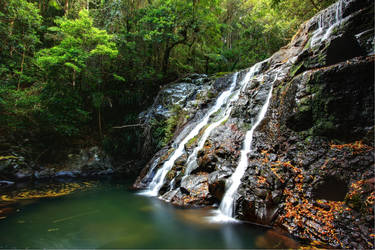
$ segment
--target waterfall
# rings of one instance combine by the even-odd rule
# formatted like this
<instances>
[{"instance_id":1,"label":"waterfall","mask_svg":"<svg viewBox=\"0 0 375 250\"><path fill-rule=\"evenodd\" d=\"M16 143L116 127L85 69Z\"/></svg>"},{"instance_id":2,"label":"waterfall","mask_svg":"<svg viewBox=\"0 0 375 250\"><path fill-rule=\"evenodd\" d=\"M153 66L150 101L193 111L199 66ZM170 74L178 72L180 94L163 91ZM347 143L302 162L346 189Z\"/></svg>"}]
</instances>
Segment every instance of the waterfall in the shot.
<instances>
[{"instance_id":1,"label":"waterfall","mask_svg":"<svg viewBox=\"0 0 375 250\"><path fill-rule=\"evenodd\" d=\"M226 105L223 113L223 117L217 121L209 125L204 132L201 138L199 139L198 144L190 155L187 161L186 166L187 166L183 177L190 175L193 170L197 167L197 155L199 151L203 148L204 144L211 133L214 129L220 125L229 118L232 108L231 104L238 100L240 92L244 89L251 79L258 71L263 62L259 62L251 67L249 71L248 71L243 79L240 83L240 89L236 90Z\"/></svg>"},{"instance_id":2,"label":"waterfall","mask_svg":"<svg viewBox=\"0 0 375 250\"><path fill-rule=\"evenodd\" d=\"M343 19L343 9L347 3L347 0L339 0L337 3L327 9L322 11L316 18L318 18L317 22L318 26L317 30L315 30L311 39L311 46L313 47L318 44L328 39L334 29L342 23Z\"/></svg>"},{"instance_id":3,"label":"waterfall","mask_svg":"<svg viewBox=\"0 0 375 250\"><path fill-rule=\"evenodd\" d=\"M141 194L149 196L157 196L160 190L164 183L166 175L172 168L175 162L184 152L185 145L193 138L198 135L200 130L207 125L211 115L217 112L222 106L222 105L227 103L228 99L234 90L236 85L237 77L237 73L232 76L232 82L230 88L222 93L217 99L213 107L211 107L207 113L203 118L192 130L179 144L177 148L170 157L156 173L153 178L148 187L144 192L141 192Z\"/></svg>"},{"instance_id":4,"label":"waterfall","mask_svg":"<svg viewBox=\"0 0 375 250\"><path fill-rule=\"evenodd\" d=\"M224 195L223 199L221 203L218 211L216 211L216 216L211 219L218 222L223 221L236 221L232 218L234 210L235 195L238 188L241 183L241 180L247 168L248 164L248 154L252 151L252 146L253 134L255 130L259 125L265 116L272 96L273 86L277 79L278 75L277 73L275 79L273 82L269 91L267 98L258 115L255 123L250 130L246 132L245 139L243 144L243 148L240 153L240 160L238 165L235 171L227 182L227 190Z\"/></svg>"}]
</instances>

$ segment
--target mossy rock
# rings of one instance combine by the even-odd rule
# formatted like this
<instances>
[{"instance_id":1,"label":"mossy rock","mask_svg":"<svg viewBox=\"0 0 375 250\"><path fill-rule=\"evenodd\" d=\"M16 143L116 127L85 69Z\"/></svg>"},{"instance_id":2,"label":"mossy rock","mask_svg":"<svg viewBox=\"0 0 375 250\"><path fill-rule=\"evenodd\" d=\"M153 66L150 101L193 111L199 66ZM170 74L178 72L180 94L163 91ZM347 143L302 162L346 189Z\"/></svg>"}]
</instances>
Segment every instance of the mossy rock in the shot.
<instances>
[{"instance_id":1,"label":"mossy rock","mask_svg":"<svg viewBox=\"0 0 375 250\"><path fill-rule=\"evenodd\" d=\"M169 181L173 180L176 175L176 171L172 169L173 170L170 170L167 174L167 178Z\"/></svg>"},{"instance_id":2,"label":"mossy rock","mask_svg":"<svg viewBox=\"0 0 375 250\"><path fill-rule=\"evenodd\" d=\"M212 77L216 79L219 78L226 76L229 74L231 74L231 72L218 72L216 73L212 76Z\"/></svg>"}]
</instances>

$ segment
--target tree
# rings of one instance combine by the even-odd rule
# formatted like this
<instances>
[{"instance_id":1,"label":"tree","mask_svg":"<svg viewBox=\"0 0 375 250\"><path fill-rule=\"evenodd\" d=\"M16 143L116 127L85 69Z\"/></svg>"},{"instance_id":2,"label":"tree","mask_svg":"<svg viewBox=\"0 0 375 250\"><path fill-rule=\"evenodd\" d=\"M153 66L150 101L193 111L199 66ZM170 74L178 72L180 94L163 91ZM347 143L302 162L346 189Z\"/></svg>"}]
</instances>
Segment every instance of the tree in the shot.
<instances>
[{"instance_id":1,"label":"tree","mask_svg":"<svg viewBox=\"0 0 375 250\"><path fill-rule=\"evenodd\" d=\"M114 38L104 30L93 27L93 21L88 12L85 10L79 13L79 18L72 20L65 18L58 18L56 21L57 27L49 27L49 31L56 33L60 40L56 46L39 51L37 55L37 62L43 70L47 84L50 86L45 88L44 97L47 104L56 97L56 93L62 93L59 98L64 99L64 91L70 95L79 96L82 103L91 100L91 106L98 111L98 125L99 133L102 134L102 124L100 111L104 98L102 85L106 82L106 76L105 68L110 60L116 57L118 53L115 43L111 40ZM71 116L72 120L77 119L74 112L82 113L82 104L79 108L75 107L78 104L74 102L71 110L60 109L58 104L51 112L60 118L63 125L63 131L66 126L65 121L69 123L64 116ZM60 103L65 105L68 103Z\"/></svg>"},{"instance_id":2,"label":"tree","mask_svg":"<svg viewBox=\"0 0 375 250\"><path fill-rule=\"evenodd\" d=\"M1 58L0 67L0 78L6 83L15 86L19 89L22 87L22 83L32 83L33 77L33 73L25 74L26 69L32 71L33 63L33 57L34 53L40 44L38 33L42 20L37 7L35 5L24 0L10 0L6 2L3 1L0 8L0 36L2 40L0 44L0 54Z\"/></svg>"}]
</instances>

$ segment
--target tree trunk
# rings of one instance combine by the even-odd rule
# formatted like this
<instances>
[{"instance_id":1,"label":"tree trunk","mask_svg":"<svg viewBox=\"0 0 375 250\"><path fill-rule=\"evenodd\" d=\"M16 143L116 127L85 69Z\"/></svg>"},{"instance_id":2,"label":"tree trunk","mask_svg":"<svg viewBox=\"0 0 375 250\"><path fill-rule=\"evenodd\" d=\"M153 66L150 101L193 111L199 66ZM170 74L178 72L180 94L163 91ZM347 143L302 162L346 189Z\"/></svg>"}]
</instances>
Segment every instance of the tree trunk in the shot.
<instances>
[{"instance_id":1,"label":"tree trunk","mask_svg":"<svg viewBox=\"0 0 375 250\"><path fill-rule=\"evenodd\" d=\"M237 58L232 66L231 71L234 71L240 59L240 57L237 57Z\"/></svg>"},{"instance_id":2,"label":"tree trunk","mask_svg":"<svg viewBox=\"0 0 375 250\"><path fill-rule=\"evenodd\" d=\"M64 16L67 16L68 15L69 7L69 0L65 0L64 9Z\"/></svg>"},{"instance_id":3,"label":"tree trunk","mask_svg":"<svg viewBox=\"0 0 375 250\"><path fill-rule=\"evenodd\" d=\"M101 111L99 106L98 111L98 123L99 135L101 139L102 137L102 126L101 115Z\"/></svg>"},{"instance_id":4,"label":"tree trunk","mask_svg":"<svg viewBox=\"0 0 375 250\"><path fill-rule=\"evenodd\" d=\"M20 88L21 77L22 77L24 65L25 56L26 48L23 50L21 62L20 73L17 86L17 90L21 89Z\"/></svg>"},{"instance_id":5,"label":"tree trunk","mask_svg":"<svg viewBox=\"0 0 375 250\"><path fill-rule=\"evenodd\" d=\"M205 58L205 73L208 74L209 59L209 58L207 55Z\"/></svg>"},{"instance_id":6,"label":"tree trunk","mask_svg":"<svg viewBox=\"0 0 375 250\"><path fill-rule=\"evenodd\" d=\"M173 47L170 46L166 48L163 59L162 66L162 71L163 75L167 75L166 74L168 70L168 66L169 62L170 53Z\"/></svg>"},{"instance_id":7,"label":"tree trunk","mask_svg":"<svg viewBox=\"0 0 375 250\"><path fill-rule=\"evenodd\" d=\"M11 37L13 33L14 21L13 19L10 23L10 26L9 37ZM12 57L14 49L12 45L10 47L10 56Z\"/></svg>"},{"instance_id":8,"label":"tree trunk","mask_svg":"<svg viewBox=\"0 0 375 250\"><path fill-rule=\"evenodd\" d=\"M316 4L314 1L315 0L310 0L311 3L316 10L320 10L320 9Z\"/></svg>"},{"instance_id":9,"label":"tree trunk","mask_svg":"<svg viewBox=\"0 0 375 250\"><path fill-rule=\"evenodd\" d=\"M73 69L72 82L73 89L75 87L76 83L76 71L77 70Z\"/></svg>"}]
</instances>

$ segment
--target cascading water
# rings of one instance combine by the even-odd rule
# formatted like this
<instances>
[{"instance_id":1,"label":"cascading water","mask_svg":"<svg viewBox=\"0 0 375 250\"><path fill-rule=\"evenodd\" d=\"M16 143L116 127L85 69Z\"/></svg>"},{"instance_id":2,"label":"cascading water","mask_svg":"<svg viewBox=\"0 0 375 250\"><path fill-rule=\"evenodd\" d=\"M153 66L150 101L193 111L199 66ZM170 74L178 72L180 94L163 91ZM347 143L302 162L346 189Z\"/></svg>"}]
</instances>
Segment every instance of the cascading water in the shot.
<instances>
[{"instance_id":1,"label":"cascading water","mask_svg":"<svg viewBox=\"0 0 375 250\"><path fill-rule=\"evenodd\" d=\"M180 143L177 148L172 154L171 156L156 173L149 185L147 190L139 194L150 196L157 196L160 190L164 183L166 175L172 168L175 162L184 152L185 145L193 138L197 135L202 128L207 125L211 115L217 112L222 106L222 105L227 103L228 99L232 93L235 88L237 79L237 73L233 75L232 83L229 89L223 92L217 99L215 104L208 112L203 118L192 130Z\"/></svg>"},{"instance_id":2,"label":"cascading water","mask_svg":"<svg viewBox=\"0 0 375 250\"><path fill-rule=\"evenodd\" d=\"M251 79L258 71L263 62L261 62L252 66L243 79L240 84L240 88L235 91L233 95L227 103L224 112L223 111L224 116L217 121L211 124L207 127L202 136L199 140L198 144L188 158L186 165L187 166L184 175L185 177L191 174L191 173L197 166L197 154L203 147L207 139L210 135L213 130L229 118L232 108L231 104L238 100L240 93L249 82Z\"/></svg>"},{"instance_id":3,"label":"cascading water","mask_svg":"<svg viewBox=\"0 0 375 250\"><path fill-rule=\"evenodd\" d=\"M219 208L220 209L216 211L216 215L211 219L216 222L232 222L236 221L233 217L234 204L235 200L235 194L237 190L241 183L241 180L247 168L248 164L248 154L252 151L252 146L253 134L255 130L259 125L265 116L269 105L270 100L272 96L273 86L274 83L277 79L278 75L277 73L275 79L272 84L268 94L267 98L258 115L255 123L250 130L246 132L243 149L241 150L240 159L239 163L235 171L230 178L226 184L229 184Z\"/></svg>"},{"instance_id":4,"label":"cascading water","mask_svg":"<svg viewBox=\"0 0 375 250\"><path fill-rule=\"evenodd\" d=\"M330 36L333 30L342 23L343 19L343 9L346 5L347 4L347 0L339 0L338 2L331 7L325 10L319 15L316 17L318 18L317 22L318 26L317 30L313 33L313 35L311 39L311 46L313 47L318 44L328 39ZM335 11L331 11L331 8L335 8Z\"/></svg>"}]
</instances>

